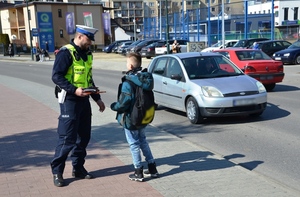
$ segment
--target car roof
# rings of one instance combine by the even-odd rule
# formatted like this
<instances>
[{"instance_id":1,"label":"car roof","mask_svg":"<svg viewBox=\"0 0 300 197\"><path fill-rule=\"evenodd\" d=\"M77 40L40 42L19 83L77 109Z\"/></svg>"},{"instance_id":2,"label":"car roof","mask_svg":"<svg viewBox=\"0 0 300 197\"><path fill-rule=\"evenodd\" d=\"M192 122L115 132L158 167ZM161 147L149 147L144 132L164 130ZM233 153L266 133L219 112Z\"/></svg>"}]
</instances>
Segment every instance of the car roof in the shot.
<instances>
[{"instance_id":1,"label":"car roof","mask_svg":"<svg viewBox=\"0 0 300 197\"><path fill-rule=\"evenodd\" d=\"M202 57L218 56L222 56L221 54L209 52L185 52L183 53L168 54L164 55L158 56L156 58L168 56L176 56L180 58L181 59L188 58L197 57L204 56Z\"/></svg>"},{"instance_id":2,"label":"car roof","mask_svg":"<svg viewBox=\"0 0 300 197\"><path fill-rule=\"evenodd\" d=\"M265 41L260 41L256 43L266 43L273 42L284 41L289 42L285 40L263 40Z\"/></svg>"},{"instance_id":3,"label":"car roof","mask_svg":"<svg viewBox=\"0 0 300 197\"><path fill-rule=\"evenodd\" d=\"M264 41L265 40L270 40L267 38L251 38L247 39L242 39L238 41L245 41L258 40Z\"/></svg>"},{"instance_id":4,"label":"car roof","mask_svg":"<svg viewBox=\"0 0 300 197\"><path fill-rule=\"evenodd\" d=\"M232 47L224 49L219 49L213 51L253 51L257 49L243 48L230 48Z\"/></svg>"}]
</instances>

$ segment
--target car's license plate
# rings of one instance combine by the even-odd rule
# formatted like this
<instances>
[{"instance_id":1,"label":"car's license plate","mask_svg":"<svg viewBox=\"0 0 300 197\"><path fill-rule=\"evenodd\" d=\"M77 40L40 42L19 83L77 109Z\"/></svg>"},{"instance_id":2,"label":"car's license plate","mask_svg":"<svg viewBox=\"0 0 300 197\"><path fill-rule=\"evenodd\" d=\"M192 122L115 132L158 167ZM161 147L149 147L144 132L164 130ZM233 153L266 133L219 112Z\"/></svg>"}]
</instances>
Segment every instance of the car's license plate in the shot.
<instances>
[{"instance_id":1,"label":"car's license plate","mask_svg":"<svg viewBox=\"0 0 300 197\"><path fill-rule=\"evenodd\" d=\"M143 52L142 55L146 55L147 54Z\"/></svg>"},{"instance_id":2,"label":"car's license plate","mask_svg":"<svg viewBox=\"0 0 300 197\"><path fill-rule=\"evenodd\" d=\"M275 57L275 60L281 60L281 57Z\"/></svg>"},{"instance_id":3,"label":"car's license plate","mask_svg":"<svg viewBox=\"0 0 300 197\"><path fill-rule=\"evenodd\" d=\"M250 105L254 103L254 100L252 99L240 99L236 100L233 100L233 106L239 106Z\"/></svg>"},{"instance_id":4,"label":"car's license plate","mask_svg":"<svg viewBox=\"0 0 300 197\"><path fill-rule=\"evenodd\" d=\"M273 80L275 78L272 76L262 76L261 75L260 80Z\"/></svg>"}]
</instances>

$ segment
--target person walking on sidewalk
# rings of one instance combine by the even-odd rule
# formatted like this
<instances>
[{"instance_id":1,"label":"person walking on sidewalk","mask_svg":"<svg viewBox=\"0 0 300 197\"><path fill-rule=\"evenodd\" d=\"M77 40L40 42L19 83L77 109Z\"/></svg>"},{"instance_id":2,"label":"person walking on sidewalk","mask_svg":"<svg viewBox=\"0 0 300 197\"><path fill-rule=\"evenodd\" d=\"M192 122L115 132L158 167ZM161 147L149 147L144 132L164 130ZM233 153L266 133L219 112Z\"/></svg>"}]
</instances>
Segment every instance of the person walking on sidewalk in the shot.
<instances>
[{"instance_id":1,"label":"person walking on sidewalk","mask_svg":"<svg viewBox=\"0 0 300 197\"><path fill-rule=\"evenodd\" d=\"M105 105L101 99L100 94L94 94L83 90L86 88L95 86L92 76L92 65L93 59L89 47L94 40L94 36L97 31L97 29L85 26L77 25L76 28L75 38L71 40L71 43L62 47L56 57L53 68L52 75L52 80L56 85L56 94L61 95L62 92L66 92L64 99L59 99L60 105L60 113L57 132L58 134L58 142L55 151L54 157L50 163L52 171L54 184L55 186L60 187L65 185L63 174L65 166L65 163L69 153L71 152L72 165L73 167L72 176L76 178L85 179L90 179L94 177L84 168L85 158L87 154L86 149L91 137L91 107L89 99L90 95L99 107L99 111L102 112L105 110Z\"/></svg>"},{"instance_id":2,"label":"person walking on sidewalk","mask_svg":"<svg viewBox=\"0 0 300 197\"><path fill-rule=\"evenodd\" d=\"M131 85L129 81L137 85L142 85L144 89L149 89L153 87L153 77L151 81L142 82L138 76L144 73L149 75L151 73L145 72L139 72L143 68L141 67L142 61L141 55L137 53L130 53L127 57L127 70L126 75L122 78L122 82L119 87L118 95L118 101L111 104L110 108L114 111L117 111L117 120L123 127L128 144L129 144L135 170L134 173L129 175L129 179L134 181L138 181L142 182L144 180L144 176L150 176L155 178L159 176L153 156L150 148L146 138L145 127L148 125L138 127L134 126L131 121L130 116L133 106L135 99L135 92ZM141 158L141 150L148 164L148 170L143 173L143 168Z\"/></svg>"},{"instance_id":3,"label":"person walking on sidewalk","mask_svg":"<svg viewBox=\"0 0 300 197\"><path fill-rule=\"evenodd\" d=\"M12 44L9 44L8 49L8 53L10 57L13 57L14 55L14 50Z\"/></svg>"}]
</instances>

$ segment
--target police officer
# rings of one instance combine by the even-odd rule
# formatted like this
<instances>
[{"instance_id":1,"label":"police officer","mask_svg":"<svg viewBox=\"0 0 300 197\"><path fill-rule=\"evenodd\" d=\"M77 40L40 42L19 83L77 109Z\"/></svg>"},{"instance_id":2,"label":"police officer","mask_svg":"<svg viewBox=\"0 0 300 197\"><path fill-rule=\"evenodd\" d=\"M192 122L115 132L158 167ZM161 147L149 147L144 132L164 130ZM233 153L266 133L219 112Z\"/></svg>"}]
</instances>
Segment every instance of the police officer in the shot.
<instances>
[{"instance_id":1,"label":"police officer","mask_svg":"<svg viewBox=\"0 0 300 197\"><path fill-rule=\"evenodd\" d=\"M88 48L94 40L94 36L98 29L80 25L76 25L76 31L74 39L72 39L70 44L68 44L61 48L56 57L53 68L52 75L52 80L56 85L56 94L60 94L59 92L65 91L66 93L64 98L60 98L60 113L57 132L58 134L58 142L55 151L54 157L50 164L52 170L54 185L58 187L61 187L65 185L63 174L67 157L70 152L73 166L72 176L76 178L85 179L90 179L94 177L84 168L86 154L86 148L90 140L91 134L91 108L89 98L90 96L96 102L99 107L99 111L102 112L105 110L105 105L102 101L99 93L86 92L84 89L90 87L95 87L95 86L92 76L92 55Z\"/></svg>"}]
</instances>

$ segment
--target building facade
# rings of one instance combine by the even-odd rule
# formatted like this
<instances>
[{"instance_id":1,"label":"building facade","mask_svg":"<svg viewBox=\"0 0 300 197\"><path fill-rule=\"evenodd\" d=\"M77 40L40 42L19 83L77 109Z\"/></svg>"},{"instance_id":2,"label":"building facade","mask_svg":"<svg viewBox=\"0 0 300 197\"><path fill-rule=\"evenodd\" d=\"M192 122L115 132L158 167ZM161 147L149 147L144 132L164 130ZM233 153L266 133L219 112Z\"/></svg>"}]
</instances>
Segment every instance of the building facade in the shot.
<instances>
[{"instance_id":1,"label":"building facade","mask_svg":"<svg viewBox=\"0 0 300 197\"><path fill-rule=\"evenodd\" d=\"M12 43L21 44L26 44L29 46L44 48L47 41L49 45L49 51L52 52L56 49L70 42L70 41L74 36L76 24L92 26L100 30L95 36L95 40L94 45L104 45L104 26L102 14L103 12L103 6L99 4L68 3L58 2L31 2L29 3L17 4L11 7L3 8L0 12L2 31L3 34L8 34Z\"/></svg>"}]
</instances>

